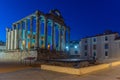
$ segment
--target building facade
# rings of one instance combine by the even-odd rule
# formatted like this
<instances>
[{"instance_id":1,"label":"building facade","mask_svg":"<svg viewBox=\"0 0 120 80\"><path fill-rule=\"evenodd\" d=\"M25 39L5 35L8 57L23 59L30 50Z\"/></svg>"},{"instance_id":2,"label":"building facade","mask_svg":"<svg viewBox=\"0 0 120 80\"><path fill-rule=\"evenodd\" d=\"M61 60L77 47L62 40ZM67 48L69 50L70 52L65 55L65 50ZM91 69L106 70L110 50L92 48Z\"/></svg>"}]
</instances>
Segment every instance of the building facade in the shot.
<instances>
[{"instance_id":1,"label":"building facade","mask_svg":"<svg viewBox=\"0 0 120 80\"><path fill-rule=\"evenodd\" d=\"M6 49L6 47L5 42L1 41L0 42L0 52L4 52Z\"/></svg>"},{"instance_id":2,"label":"building facade","mask_svg":"<svg viewBox=\"0 0 120 80\"><path fill-rule=\"evenodd\" d=\"M110 31L106 31L102 34L100 34L93 36L81 39L81 57L84 58L94 58L98 60L108 59L115 58L119 58L120 56L120 42L119 33Z\"/></svg>"},{"instance_id":3,"label":"building facade","mask_svg":"<svg viewBox=\"0 0 120 80\"><path fill-rule=\"evenodd\" d=\"M20 50L18 49L23 50L27 49L29 50L37 48L52 49L60 51L64 51L66 46L66 41L70 42L70 27L68 27L65 23L63 18L61 14L58 10L54 9L56 10L51 10L50 12L46 14L40 11L36 11L36 12L31 14L20 20L13 23L12 25L12 29L8 28L6 28L6 49L9 50ZM48 31L50 31L50 35L48 35Z\"/></svg>"},{"instance_id":4,"label":"building facade","mask_svg":"<svg viewBox=\"0 0 120 80\"><path fill-rule=\"evenodd\" d=\"M80 49L81 51L80 46L80 41L74 40L72 41L70 41L69 46L69 50L67 46L66 45L66 50L70 51L69 52L69 55L72 56L76 56L76 57L81 55L80 51L81 53Z\"/></svg>"}]
</instances>

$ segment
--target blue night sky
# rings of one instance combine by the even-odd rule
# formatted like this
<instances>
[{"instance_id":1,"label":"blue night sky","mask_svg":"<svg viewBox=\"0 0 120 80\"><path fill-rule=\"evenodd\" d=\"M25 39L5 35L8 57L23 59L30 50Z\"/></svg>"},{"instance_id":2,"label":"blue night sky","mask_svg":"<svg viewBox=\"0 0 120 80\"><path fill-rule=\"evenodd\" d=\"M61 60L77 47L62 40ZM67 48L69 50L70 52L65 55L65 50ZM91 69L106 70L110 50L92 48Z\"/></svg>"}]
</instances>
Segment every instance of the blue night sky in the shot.
<instances>
[{"instance_id":1,"label":"blue night sky","mask_svg":"<svg viewBox=\"0 0 120 80\"><path fill-rule=\"evenodd\" d=\"M42 11L46 13L50 11L48 10L55 9L59 9L63 16L67 25L69 25L71 28L71 40L79 40L84 37L94 35L98 33L101 33L105 30L109 29L115 31L120 32L120 0L0 0L0 35L1 33L0 40L1 40L5 41L6 37L5 36L5 30L6 26L11 27L11 24L16 21L32 13L37 10L38 10Z\"/></svg>"}]
</instances>

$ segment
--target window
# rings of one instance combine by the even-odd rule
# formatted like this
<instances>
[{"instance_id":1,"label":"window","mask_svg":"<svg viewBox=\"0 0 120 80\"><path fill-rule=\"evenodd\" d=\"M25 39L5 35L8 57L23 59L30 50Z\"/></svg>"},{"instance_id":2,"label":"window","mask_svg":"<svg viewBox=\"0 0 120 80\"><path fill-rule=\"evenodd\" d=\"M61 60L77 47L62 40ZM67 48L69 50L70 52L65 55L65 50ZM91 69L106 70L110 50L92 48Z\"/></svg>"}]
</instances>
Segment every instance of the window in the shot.
<instances>
[{"instance_id":1,"label":"window","mask_svg":"<svg viewBox=\"0 0 120 80\"><path fill-rule=\"evenodd\" d=\"M93 50L96 50L96 45L93 45Z\"/></svg>"},{"instance_id":2,"label":"window","mask_svg":"<svg viewBox=\"0 0 120 80\"><path fill-rule=\"evenodd\" d=\"M107 43L105 45L105 49L108 49L109 47Z\"/></svg>"},{"instance_id":3,"label":"window","mask_svg":"<svg viewBox=\"0 0 120 80\"><path fill-rule=\"evenodd\" d=\"M96 38L93 38L93 42L96 42Z\"/></svg>"},{"instance_id":4,"label":"window","mask_svg":"<svg viewBox=\"0 0 120 80\"><path fill-rule=\"evenodd\" d=\"M85 56L87 56L87 52L85 52Z\"/></svg>"},{"instance_id":5,"label":"window","mask_svg":"<svg viewBox=\"0 0 120 80\"><path fill-rule=\"evenodd\" d=\"M78 54L78 51L75 51L75 54Z\"/></svg>"},{"instance_id":6,"label":"window","mask_svg":"<svg viewBox=\"0 0 120 80\"><path fill-rule=\"evenodd\" d=\"M106 50L105 52L105 56L108 56L108 52Z\"/></svg>"},{"instance_id":7,"label":"window","mask_svg":"<svg viewBox=\"0 0 120 80\"><path fill-rule=\"evenodd\" d=\"M96 56L96 52L95 53L94 51L93 56Z\"/></svg>"},{"instance_id":8,"label":"window","mask_svg":"<svg viewBox=\"0 0 120 80\"><path fill-rule=\"evenodd\" d=\"M105 41L108 41L108 37L106 35L105 37Z\"/></svg>"},{"instance_id":9,"label":"window","mask_svg":"<svg viewBox=\"0 0 120 80\"><path fill-rule=\"evenodd\" d=\"M87 43L87 40L85 40L85 43Z\"/></svg>"},{"instance_id":10,"label":"window","mask_svg":"<svg viewBox=\"0 0 120 80\"><path fill-rule=\"evenodd\" d=\"M70 48L73 48L75 46L71 45L70 44Z\"/></svg>"},{"instance_id":11,"label":"window","mask_svg":"<svg viewBox=\"0 0 120 80\"><path fill-rule=\"evenodd\" d=\"M119 44L119 49L120 47L120 42Z\"/></svg>"},{"instance_id":12,"label":"window","mask_svg":"<svg viewBox=\"0 0 120 80\"><path fill-rule=\"evenodd\" d=\"M84 49L87 50L87 45L85 45Z\"/></svg>"}]
</instances>

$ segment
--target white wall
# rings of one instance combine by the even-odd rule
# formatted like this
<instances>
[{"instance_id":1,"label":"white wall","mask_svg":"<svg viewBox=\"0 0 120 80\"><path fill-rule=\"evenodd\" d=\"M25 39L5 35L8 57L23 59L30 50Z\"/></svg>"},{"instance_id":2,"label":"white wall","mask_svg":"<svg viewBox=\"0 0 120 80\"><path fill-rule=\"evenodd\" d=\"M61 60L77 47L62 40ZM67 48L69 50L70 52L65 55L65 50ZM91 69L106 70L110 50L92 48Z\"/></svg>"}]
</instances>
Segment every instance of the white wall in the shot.
<instances>
[{"instance_id":1,"label":"white wall","mask_svg":"<svg viewBox=\"0 0 120 80\"><path fill-rule=\"evenodd\" d=\"M117 56L115 55L119 55L120 49L120 40L118 45L118 41L117 43L115 40L116 35L119 35L117 34L110 34L108 35L104 35L100 36L92 37L81 39L81 50L82 58L88 58L93 57L93 53L96 52L96 58L99 59L105 59L116 58ZM106 42L109 46L108 49L105 49L105 46ZM105 56L105 51L108 51L108 56ZM105 41L105 36L109 37L108 38L108 41ZM88 47L88 49L86 50L84 48L86 44ZM96 50L93 49L93 45L96 45ZM93 39L96 38L96 42L93 42ZM85 57L85 52L87 52L88 55L86 56ZM87 40L87 43L84 42Z\"/></svg>"}]
</instances>

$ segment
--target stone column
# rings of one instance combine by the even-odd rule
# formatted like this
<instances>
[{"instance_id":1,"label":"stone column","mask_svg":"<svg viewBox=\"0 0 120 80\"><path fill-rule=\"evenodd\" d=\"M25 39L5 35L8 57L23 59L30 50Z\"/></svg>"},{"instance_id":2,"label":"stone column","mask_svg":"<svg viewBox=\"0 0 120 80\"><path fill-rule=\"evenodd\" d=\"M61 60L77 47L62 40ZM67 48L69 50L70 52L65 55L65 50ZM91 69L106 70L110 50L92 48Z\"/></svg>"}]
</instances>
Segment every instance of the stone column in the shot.
<instances>
[{"instance_id":1,"label":"stone column","mask_svg":"<svg viewBox=\"0 0 120 80\"><path fill-rule=\"evenodd\" d=\"M9 29L9 51L11 48L11 29Z\"/></svg>"},{"instance_id":2,"label":"stone column","mask_svg":"<svg viewBox=\"0 0 120 80\"><path fill-rule=\"evenodd\" d=\"M47 26L47 18L45 16L44 28L44 38L45 42L44 40L45 49L47 49L47 41L48 43L47 39L48 35L47 29L48 31Z\"/></svg>"},{"instance_id":3,"label":"stone column","mask_svg":"<svg viewBox=\"0 0 120 80\"><path fill-rule=\"evenodd\" d=\"M70 28L68 26L68 46L70 43Z\"/></svg>"},{"instance_id":4,"label":"stone column","mask_svg":"<svg viewBox=\"0 0 120 80\"><path fill-rule=\"evenodd\" d=\"M66 27L64 26L63 30L64 28L63 33L63 49L65 52L66 44Z\"/></svg>"},{"instance_id":5,"label":"stone column","mask_svg":"<svg viewBox=\"0 0 120 80\"><path fill-rule=\"evenodd\" d=\"M15 38L15 25L13 23L12 28L12 50L14 50Z\"/></svg>"},{"instance_id":6,"label":"stone column","mask_svg":"<svg viewBox=\"0 0 120 80\"><path fill-rule=\"evenodd\" d=\"M13 29L11 29L11 50L13 50Z\"/></svg>"},{"instance_id":7,"label":"stone column","mask_svg":"<svg viewBox=\"0 0 120 80\"><path fill-rule=\"evenodd\" d=\"M54 35L53 33L54 37L54 48L56 51L56 27L54 25Z\"/></svg>"},{"instance_id":8,"label":"stone column","mask_svg":"<svg viewBox=\"0 0 120 80\"><path fill-rule=\"evenodd\" d=\"M55 34L54 36L55 32L54 28L55 30L54 25L54 20L52 23L52 29L51 33L52 39L52 50L56 49L55 48L55 43L54 45L55 40L54 42L55 38L54 40L55 36L54 38Z\"/></svg>"},{"instance_id":9,"label":"stone column","mask_svg":"<svg viewBox=\"0 0 120 80\"><path fill-rule=\"evenodd\" d=\"M19 23L16 23L16 49L19 49L19 27L18 29L19 25L18 27Z\"/></svg>"},{"instance_id":10,"label":"stone column","mask_svg":"<svg viewBox=\"0 0 120 80\"><path fill-rule=\"evenodd\" d=\"M17 32L16 28L17 28L16 24L14 24L14 33L13 31L14 35L13 33L14 37L13 36L14 39L14 51L16 49L17 39Z\"/></svg>"},{"instance_id":11,"label":"stone column","mask_svg":"<svg viewBox=\"0 0 120 80\"><path fill-rule=\"evenodd\" d=\"M59 32L59 51L61 51L61 27L60 25Z\"/></svg>"},{"instance_id":12,"label":"stone column","mask_svg":"<svg viewBox=\"0 0 120 80\"><path fill-rule=\"evenodd\" d=\"M28 48L27 43L28 39L27 41L28 29L28 20L26 18L25 23L25 49Z\"/></svg>"},{"instance_id":13,"label":"stone column","mask_svg":"<svg viewBox=\"0 0 120 80\"><path fill-rule=\"evenodd\" d=\"M20 50L22 48L22 44L23 36L23 23L22 25L23 22L21 20L20 25L20 41L19 39L20 45L19 43L20 46Z\"/></svg>"},{"instance_id":14,"label":"stone column","mask_svg":"<svg viewBox=\"0 0 120 80\"><path fill-rule=\"evenodd\" d=\"M40 21L39 17L40 19L40 15L39 11L36 11L36 48L39 48L39 35L40 31L39 33L40 29L39 31L40 25Z\"/></svg>"},{"instance_id":15,"label":"stone column","mask_svg":"<svg viewBox=\"0 0 120 80\"><path fill-rule=\"evenodd\" d=\"M8 33L9 29L7 27L6 29L6 50L8 50Z\"/></svg>"},{"instance_id":16,"label":"stone column","mask_svg":"<svg viewBox=\"0 0 120 80\"><path fill-rule=\"evenodd\" d=\"M10 50L10 29L8 27L8 50Z\"/></svg>"},{"instance_id":17,"label":"stone column","mask_svg":"<svg viewBox=\"0 0 120 80\"><path fill-rule=\"evenodd\" d=\"M32 46L33 34L33 16L31 16L30 19L30 50Z\"/></svg>"}]
</instances>

